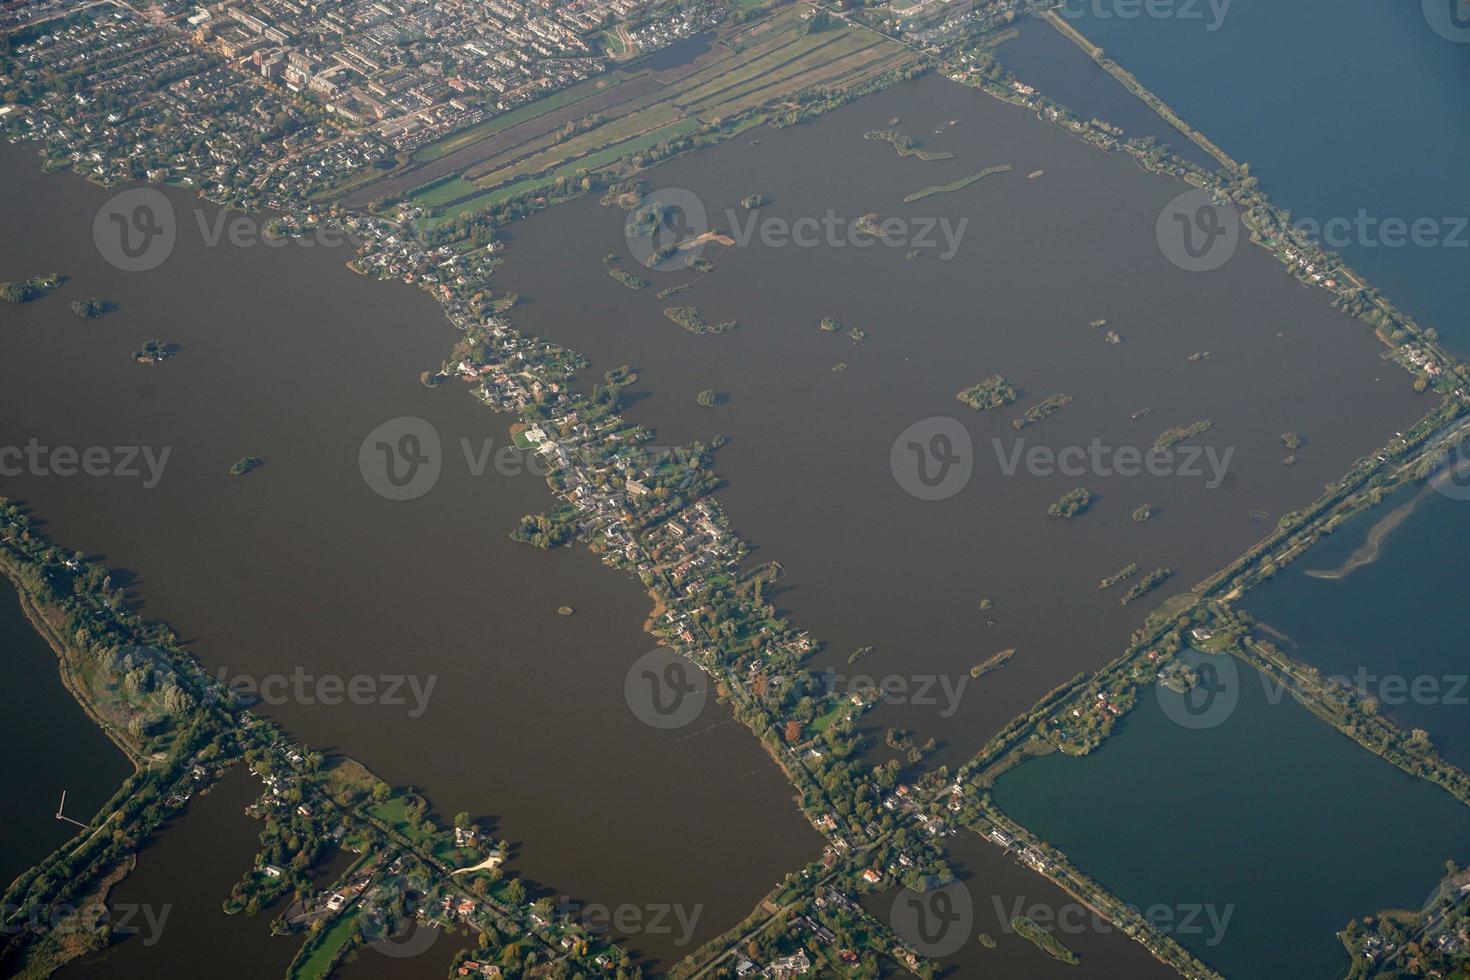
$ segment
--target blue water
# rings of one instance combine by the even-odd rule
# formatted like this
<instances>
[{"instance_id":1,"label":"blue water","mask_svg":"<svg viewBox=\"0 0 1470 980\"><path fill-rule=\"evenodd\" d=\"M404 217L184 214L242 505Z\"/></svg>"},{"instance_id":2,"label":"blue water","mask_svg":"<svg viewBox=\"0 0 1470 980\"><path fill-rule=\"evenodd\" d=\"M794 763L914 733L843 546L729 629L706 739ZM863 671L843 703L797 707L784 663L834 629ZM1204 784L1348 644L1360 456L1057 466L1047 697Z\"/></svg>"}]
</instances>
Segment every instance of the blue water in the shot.
<instances>
[{"instance_id":1,"label":"blue water","mask_svg":"<svg viewBox=\"0 0 1470 980\"><path fill-rule=\"evenodd\" d=\"M1307 575L1309 569L1337 569L1363 541L1370 527L1419 488L1413 488L1341 529L1329 541L1246 598L1245 607L1260 620L1290 637L1276 641L1289 653L1379 699L1383 712L1400 727L1425 729L1447 760L1470 771L1470 664L1463 655L1470 646L1470 622L1461 613L1465 588L1470 581L1470 503L1432 493L1423 497L1414 515L1384 538L1376 562L1358 567L1341 580L1325 580Z\"/></svg>"},{"instance_id":2,"label":"blue water","mask_svg":"<svg viewBox=\"0 0 1470 980\"><path fill-rule=\"evenodd\" d=\"M1445 860L1470 857L1470 811L1443 790L1386 764L1313 716L1246 664L1235 661L1236 674L1221 674L1223 711L1215 728L1191 729L1174 723L1181 697L1159 687L1147 688L1119 732L1088 758L1055 754L1029 762L1002 776L992 794L1001 809L1066 854L1076 866L1133 905L1168 924L1179 942L1213 968L1240 980L1324 980L1344 976L1349 958L1335 934L1352 918L1390 907L1419 909L1442 875Z\"/></svg>"},{"instance_id":3,"label":"blue water","mask_svg":"<svg viewBox=\"0 0 1470 980\"><path fill-rule=\"evenodd\" d=\"M1448 347L1470 353L1470 231L1461 224L1470 214L1470 43L1451 42L1432 30L1417 0L1235 0L1226 3L1218 28L1206 0L1193 6L1204 15L1198 19L1098 16L1128 4L1115 0L1071 0L1076 26L1236 159L1249 164L1273 200L1299 218L1355 220L1360 211L1374 224L1365 235L1350 231L1348 244L1331 243L1357 269L1421 324L1437 328ZM1436 231L1419 237L1435 244L1390 246L1383 220L1433 220Z\"/></svg>"}]
</instances>

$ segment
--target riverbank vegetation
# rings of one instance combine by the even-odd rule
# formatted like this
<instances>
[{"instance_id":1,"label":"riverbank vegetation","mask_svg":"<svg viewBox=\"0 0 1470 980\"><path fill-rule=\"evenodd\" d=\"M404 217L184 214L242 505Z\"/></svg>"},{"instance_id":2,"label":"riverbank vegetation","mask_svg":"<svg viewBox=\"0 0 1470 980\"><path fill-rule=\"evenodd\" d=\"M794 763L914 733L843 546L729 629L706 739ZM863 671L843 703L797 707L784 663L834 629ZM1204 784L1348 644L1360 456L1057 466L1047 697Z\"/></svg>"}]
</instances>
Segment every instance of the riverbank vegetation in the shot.
<instances>
[{"instance_id":1,"label":"riverbank vegetation","mask_svg":"<svg viewBox=\"0 0 1470 980\"><path fill-rule=\"evenodd\" d=\"M511 539L542 549L547 549L568 543L575 538L577 531L575 520L575 511L564 507L547 514L546 513L523 516L518 526L510 534Z\"/></svg>"}]
</instances>

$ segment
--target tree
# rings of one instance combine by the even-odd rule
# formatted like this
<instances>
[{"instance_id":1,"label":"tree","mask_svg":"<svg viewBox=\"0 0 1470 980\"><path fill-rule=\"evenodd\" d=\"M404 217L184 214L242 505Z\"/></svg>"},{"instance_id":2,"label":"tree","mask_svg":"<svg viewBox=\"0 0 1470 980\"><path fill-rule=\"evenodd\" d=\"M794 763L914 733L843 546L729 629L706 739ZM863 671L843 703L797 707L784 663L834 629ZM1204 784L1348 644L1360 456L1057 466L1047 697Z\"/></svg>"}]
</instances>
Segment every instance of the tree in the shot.
<instances>
[{"instance_id":1,"label":"tree","mask_svg":"<svg viewBox=\"0 0 1470 980\"><path fill-rule=\"evenodd\" d=\"M788 743L795 743L800 740L803 731L803 727L800 722L793 719L788 721L785 726L784 733L784 737Z\"/></svg>"},{"instance_id":2,"label":"tree","mask_svg":"<svg viewBox=\"0 0 1470 980\"><path fill-rule=\"evenodd\" d=\"M514 906L518 906L524 902L525 898L525 887L520 879L514 879L507 885L506 892L506 896L508 903Z\"/></svg>"}]
</instances>

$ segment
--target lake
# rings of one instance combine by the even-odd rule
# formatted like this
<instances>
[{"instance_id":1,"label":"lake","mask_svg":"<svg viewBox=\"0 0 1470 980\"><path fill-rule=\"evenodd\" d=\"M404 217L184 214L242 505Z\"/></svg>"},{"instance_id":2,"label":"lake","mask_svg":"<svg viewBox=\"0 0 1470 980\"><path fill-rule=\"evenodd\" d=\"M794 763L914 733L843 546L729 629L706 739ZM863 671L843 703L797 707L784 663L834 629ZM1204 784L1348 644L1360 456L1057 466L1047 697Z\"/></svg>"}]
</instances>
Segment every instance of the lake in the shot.
<instances>
[{"instance_id":1,"label":"lake","mask_svg":"<svg viewBox=\"0 0 1470 980\"><path fill-rule=\"evenodd\" d=\"M512 316L525 329L588 354L591 378L624 363L640 372L626 415L653 428L662 444L729 436L715 463L734 528L754 543L755 558L783 564L775 602L828 647L819 660L843 685L861 674L907 686L871 715L872 728L901 727L942 742L933 763L957 764L1052 687L1117 657L1148 610L1230 561L1362 456L1429 408L1363 325L1331 310L1324 292L1296 285L1266 253L1243 245L1219 271L1203 274L1179 270L1160 254L1155 222L1181 185L1141 170L1127 155L1102 153L1027 112L934 76L865 98L811 123L776 132L758 129L706 152L668 162L646 176L650 196L694 193L712 226L733 234L755 220L776 231L830 215L837 230L870 211L905 222L969 220L957 250L847 247L840 229L811 248L752 231L748 246L707 246L710 274L642 272L650 287L630 290L605 272L605 255L637 270L623 240L624 211L585 197L516 224L497 280L525 300ZM1080 476L1007 462L1035 449L1150 447L1163 430L1200 419L1214 424L1196 443L1230 459L1219 482L1180 470L1126 475L1088 463ZM921 500L904 490L905 434L937 417L970 452L971 477L945 499ZM1098 581L1128 564L1174 569L1174 581L1127 608ZM1007 409L977 413L956 401L956 392L996 373L1013 379L1023 398ZM662 315L673 304L697 305L707 321L738 320L738 330L691 336ZM921 161L863 133L893 125L953 159ZM1099 498L1074 520L1048 518L1047 505L1082 484ZM1007 162L1014 170L906 205L903 196ZM1058 392L1076 401L1019 433L1011 422L1025 409ZM970 667L1009 647L1018 652L1005 668L971 684ZM1313 448L1285 466L1280 433L1309 432ZM703 388L725 396L713 409L696 404ZM752 214L739 203L754 192L770 200ZM1129 515L1148 502L1156 515L1141 525ZM660 301L654 292L688 282L691 288ZM851 667L847 656L865 645L874 651ZM837 318L845 330L822 332L821 318ZM1098 318L1123 338L1110 346Z\"/></svg>"},{"instance_id":2,"label":"lake","mask_svg":"<svg viewBox=\"0 0 1470 980\"><path fill-rule=\"evenodd\" d=\"M1158 686L1145 691L1113 737L1090 757L1046 756L1007 772L995 784L992 798L1004 812L1065 853L1075 865L1139 909L1159 904L1172 909L1181 928L1188 910L1212 908L1223 929L1175 930L1176 940L1227 977L1337 978L1344 974L1349 958L1334 934L1352 918L1390 908L1419 909L1442 877L1447 859L1463 863L1470 850L1470 810L1433 784L1407 776L1320 721L1244 663L1231 660L1219 676L1223 709L1212 728L1189 728L1172 720L1184 716L1183 697Z\"/></svg>"},{"instance_id":3,"label":"lake","mask_svg":"<svg viewBox=\"0 0 1470 980\"><path fill-rule=\"evenodd\" d=\"M0 816L7 831L0 840L0 877L6 884L76 834L80 829L55 817L62 793L66 792L66 815L86 823L115 793L132 768L124 755L98 728L62 684L56 654L31 625L20 608L18 597L8 579L0 578L0 649L7 671L7 682L0 691L0 738L7 747L9 764Z\"/></svg>"},{"instance_id":4,"label":"lake","mask_svg":"<svg viewBox=\"0 0 1470 980\"><path fill-rule=\"evenodd\" d=\"M498 468L493 453L509 443L507 425L458 385L424 388L418 372L437 368L458 336L431 299L414 288L365 280L344 267L349 248L205 246L219 213L182 192L169 193L181 228L172 256L153 272L125 273L105 263L92 246L92 218L110 193L70 175L42 175L35 158L8 147L0 155L12 232L0 246L0 279L55 270L70 279L54 296L6 312L7 357L0 367L0 446L107 447L118 466L107 476L57 476L48 465L0 480L0 493L26 501L55 542L101 554L148 616L170 621L212 673L275 692L262 709L312 747L354 756L394 785L414 784L445 816L466 810L514 847L513 870L581 902L700 905L697 944L743 917L783 874L820 853L821 839L793 806L791 788L763 750L712 698L692 730L667 733L642 724L623 697L625 674L653 644L640 627L652 606L637 581L608 571L581 547L543 553L508 540L520 517L554 503L544 481L513 459ZM416 501L392 501L373 492L359 468L359 449L377 425L404 416L427 420L443 446L442 476ZM365 703L330 703L315 694L321 677L374 679ZM151 337L180 345L181 354L161 364L137 364L130 353ZM70 299L90 293L116 303L116 311L86 322L67 310ZM166 464L153 487L140 453L129 476L119 447L145 447ZM629 943L652 959L683 955L657 935ZM243 478L229 475L230 464L248 454L267 462Z\"/></svg>"},{"instance_id":5,"label":"lake","mask_svg":"<svg viewBox=\"0 0 1470 980\"><path fill-rule=\"evenodd\" d=\"M1286 635L1273 638L1286 652L1378 700L1384 713L1404 729L1421 728L1429 732L1441 754L1463 769L1470 768L1470 686L1463 654L1470 642L1470 625L1459 612L1470 575L1470 556L1464 545L1470 538L1470 504L1415 485L1355 519L1248 597L1245 607L1262 622ZM1413 507L1402 523L1383 525L1400 507ZM1374 528L1387 529L1375 550L1367 539Z\"/></svg>"},{"instance_id":6,"label":"lake","mask_svg":"<svg viewBox=\"0 0 1470 980\"><path fill-rule=\"evenodd\" d=\"M1427 326L1437 327L1450 347L1470 352L1470 275L1470 233L1465 229L1470 206L1461 177L1470 155L1470 108L1458 96L1470 83L1465 31L1450 24L1451 3L1384 3L1373 0L1236 1L1223 4L1161 4L1159 10L1194 10L1194 17L1107 16L1125 5L1075 0L1073 24L1238 161L1248 161L1274 203L1323 227L1334 218L1350 222L1327 243L1396 303ZM1393 232L1390 219L1410 225L1422 219L1429 222L1417 239Z\"/></svg>"}]
</instances>

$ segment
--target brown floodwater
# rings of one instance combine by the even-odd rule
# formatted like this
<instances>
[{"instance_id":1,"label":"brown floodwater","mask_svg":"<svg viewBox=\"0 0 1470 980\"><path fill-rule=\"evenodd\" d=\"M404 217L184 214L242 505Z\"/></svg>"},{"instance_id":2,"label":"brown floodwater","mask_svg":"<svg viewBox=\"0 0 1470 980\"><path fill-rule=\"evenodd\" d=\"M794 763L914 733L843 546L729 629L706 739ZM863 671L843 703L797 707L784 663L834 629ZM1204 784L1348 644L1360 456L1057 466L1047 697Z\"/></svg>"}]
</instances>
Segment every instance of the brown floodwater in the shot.
<instances>
[{"instance_id":1,"label":"brown floodwater","mask_svg":"<svg viewBox=\"0 0 1470 980\"><path fill-rule=\"evenodd\" d=\"M624 212L589 197L518 223L498 278L527 301L514 315L524 328L588 354L595 371L628 362L640 370L639 397L627 413L669 443L729 435L718 459L722 498L736 528L787 572L775 601L829 647L819 660L840 674L898 678L908 689L868 718L940 740L935 762L959 763L1050 688L1116 658L1148 611L1230 561L1363 456L1431 408L1364 325L1332 310L1326 292L1299 286L1268 253L1243 243L1221 269L1187 273L1164 258L1154 230L1162 208L1185 187L1142 170L1127 155L1102 153L1025 111L937 77L924 77L785 131L754 130L713 150L669 162L646 176L650 189L686 188L700 197L710 225L735 233L752 219L739 202L752 193L768 198L759 220L887 218L969 220L957 250L874 246L769 244L705 248L716 269L662 302L653 293L692 275L651 271L648 290L628 290L601 269L609 252L634 269L623 239ZM1222 483L1187 475L1047 474L1005 469L1016 447L1150 447L1163 429L1211 419L1214 428L1193 442L1229 460ZM948 499L924 502L904 492L890 469L890 448L909 425L938 415L959 420L974 448L970 482ZM1176 572L1165 586L1126 608L1097 582L1129 563ZM1010 408L976 414L954 394L996 372L1014 380L1025 397ZM738 320L738 330L716 335L688 335L661 314L671 304L697 305L707 322ZM922 161L862 135L892 125L953 159ZM1088 513L1070 520L1048 518L1047 504L1079 485L1099 495ZM1010 420L1055 392L1076 398L1052 417L1017 433ZM1009 162L1014 170L908 204L904 195ZM1007 667L971 682L970 667L1009 647L1018 651ZM862 341L817 329L823 316L866 331ZM1292 466L1279 437L1290 430L1307 440ZM724 405L698 408L695 394L709 387L727 396ZM1155 516L1140 525L1130 515L1147 502ZM862 645L874 651L853 667L846 657Z\"/></svg>"},{"instance_id":2,"label":"brown floodwater","mask_svg":"<svg viewBox=\"0 0 1470 980\"><path fill-rule=\"evenodd\" d=\"M776 601L829 647L821 661L844 673L905 677L914 695L869 717L942 740L937 761L958 762L1050 687L1114 658L1147 611L1237 555L1279 518L1428 408L1362 325L1330 310L1325 294L1296 285L1266 253L1245 246L1218 272L1192 275L1167 263L1154 240L1159 209L1183 188L973 91L929 77L780 133L761 130L655 170L649 184L695 189L725 230L750 220L737 202L755 192L771 199L760 216L970 218L957 251L872 247L738 247L706 251L718 269L677 298L627 289L606 275L601 256L623 251L622 212L584 198L517 225L497 284L528 299L513 316L523 328L589 354L589 376L631 362L643 376L628 414L670 443L729 434L718 464L733 525L787 572ZM102 262L90 245L92 217L109 193L69 176L40 175L33 156L3 151L10 235L0 242L0 279L56 270L71 279L54 297L4 311L8 355L0 369L0 444L172 450L156 488L130 477L4 476L0 493L27 500L58 542L99 552L125 575L145 614L173 622L209 667L243 675L408 675L435 686L422 714L411 704L326 705L293 698L266 710L312 746L355 755L391 782L417 784L445 814L467 809L514 843L514 869L585 902L699 905L698 943L744 915L764 891L819 850L778 770L721 708L673 734L643 726L623 703L623 674L651 644L639 627L650 606L636 582L604 569L580 546L545 554L513 545L506 530L552 500L537 476L474 475L460 445L505 444L505 424L455 385L424 389L416 374L439 365L455 333L417 290L360 280L342 266L346 253L300 247L203 247L186 193L170 194L183 219L176 252L157 271L125 275ZM1223 485L1210 490L1202 477L1004 475L998 455L1026 445L1148 447L1163 428L1213 419L1203 445L1234 453ZM427 496L399 504L374 495L358 473L358 447L374 426L399 415L428 419L445 447L442 477ZM895 437L933 415L956 418L974 443L974 474L961 492L940 502L909 497L889 469ZM1130 562L1176 570L1167 587L1126 609L1096 580ZM953 394L995 372L1014 378L1025 399L1004 411L973 414ZM696 303L710 320L739 319L740 329L720 336L688 336L660 314L672 303ZM897 127L956 157L923 162L861 135L898 117ZM1045 505L1078 484L1099 494L1090 512L1071 521L1048 519ZM1077 401L1019 435L1008 422L1042 397L1063 391ZM903 195L1007 162L1014 170L907 205ZM136 365L128 353L151 337L182 345L180 357L157 366ZM65 304L90 293L119 305L97 322L73 318ZM967 668L1009 646L1018 651L1008 667L971 683ZM679 955L666 936L638 935L629 944L657 960ZM867 331L862 342L816 329L826 315ZM1282 465L1281 432L1307 436L1295 466ZM267 464L241 479L226 470L247 453ZM1123 341L1109 346L1088 322L1103 317ZM694 404L705 387L728 396L712 410ZM846 654L866 644L875 652L851 669ZM1156 516L1140 525L1129 514L1146 501Z\"/></svg>"},{"instance_id":3,"label":"brown floodwater","mask_svg":"<svg viewBox=\"0 0 1470 980\"><path fill-rule=\"evenodd\" d=\"M700 722L686 731L655 731L630 712L622 690L627 670L653 643L640 629L652 606L637 581L605 569L581 546L544 554L507 539L519 518L555 502L539 475L498 475L494 462L475 475L483 449L504 447L509 420L484 409L459 383L425 389L417 374L438 366L458 336L432 301L413 287L367 281L345 268L348 249L206 246L189 193L169 192L181 229L173 254L153 272L124 273L102 261L92 243L92 218L110 193L70 175L44 175L33 156L8 147L0 156L9 232L0 244L0 279L57 271L69 280L51 297L1 311L7 355L0 367L0 446L148 448L155 463L170 452L155 487L140 454L137 476L56 476L48 463L0 478L0 493L26 502L56 542L104 556L148 616L170 621L212 672L277 686L263 710L312 747L354 756L394 785L415 784L447 817L465 810L513 847L512 871L582 903L698 906L694 946L743 917L782 876L817 855L822 841L798 813L787 782L759 745L711 699ZM444 452L442 475L427 495L393 502L371 491L358 468L359 447L374 426L402 415L424 418L437 430ZM323 703L342 689L315 686L327 677L373 677L370 703ZM129 354L153 337L180 346L180 355L159 365L138 365ZM653 960L683 955L666 935L645 935L628 942ZM90 294L117 306L97 321L73 317L68 302ZM229 475L230 464L249 454L267 462L243 478ZM209 231L221 212L207 205L199 210Z\"/></svg>"}]
</instances>

